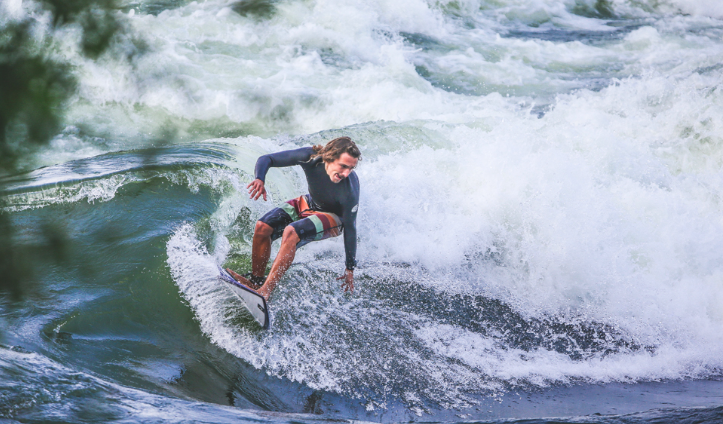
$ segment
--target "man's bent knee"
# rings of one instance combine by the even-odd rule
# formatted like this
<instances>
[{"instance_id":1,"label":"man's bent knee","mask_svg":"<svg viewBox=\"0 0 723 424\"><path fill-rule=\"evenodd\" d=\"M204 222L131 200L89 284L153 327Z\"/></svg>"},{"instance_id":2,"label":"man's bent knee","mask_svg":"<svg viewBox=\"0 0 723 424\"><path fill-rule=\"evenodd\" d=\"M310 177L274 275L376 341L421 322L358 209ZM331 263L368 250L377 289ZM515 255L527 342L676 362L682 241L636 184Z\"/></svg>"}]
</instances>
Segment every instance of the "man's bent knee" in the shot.
<instances>
[{"instance_id":1,"label":"man's bent knee","mask_svg":"<svg viewBox=\"0 0 723 424\"><path fill-rule=\"evenodd\" d=\"M285 228L282 237L282 242L284 242L288 240L289 242L293 242L295 244L299 242L300 238L297 233L294 227L290 225L286 227Z\"/></svg>"},{"instance_id":2,"label":"man's bent knee","mask_svg":"<svg viewBox=\"0 0 723 424\"><path fill-rule=\"evenodd\" d=\"M256 235L264 237L270 237L273 233L273 227L261 221L257 221L255 228L254 233L255 237Z\"/></svg>"}]
</instances>

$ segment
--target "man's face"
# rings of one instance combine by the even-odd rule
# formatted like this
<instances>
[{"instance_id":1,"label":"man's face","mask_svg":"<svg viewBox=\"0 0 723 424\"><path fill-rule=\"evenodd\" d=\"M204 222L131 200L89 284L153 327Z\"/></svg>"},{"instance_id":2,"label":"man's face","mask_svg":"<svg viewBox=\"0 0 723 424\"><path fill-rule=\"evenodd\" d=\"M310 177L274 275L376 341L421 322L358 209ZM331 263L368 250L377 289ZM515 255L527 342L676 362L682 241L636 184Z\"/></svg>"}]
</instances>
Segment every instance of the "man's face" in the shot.
<instances>
[{"instance_id":1,"label":"man's face","mask_svg":"<svg viewBox=\"0 0 723 424\"><path fill-rule=\"evenodd\" d=\"M329 163L325 163L325 169L330 178L333 183L338 183L345 179L357 165L358 159L353 157L347 153L342 153L340 157L336 161Z\"/></svg>"}]
</instances>

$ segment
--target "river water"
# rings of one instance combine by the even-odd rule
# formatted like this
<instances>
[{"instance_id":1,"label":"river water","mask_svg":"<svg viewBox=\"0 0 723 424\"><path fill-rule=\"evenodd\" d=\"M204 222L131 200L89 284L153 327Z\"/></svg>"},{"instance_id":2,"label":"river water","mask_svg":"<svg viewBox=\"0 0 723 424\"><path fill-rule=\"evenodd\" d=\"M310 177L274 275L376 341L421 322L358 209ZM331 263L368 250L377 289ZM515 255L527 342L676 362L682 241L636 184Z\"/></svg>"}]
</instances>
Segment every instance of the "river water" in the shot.
<instances>
[{"instance_id":1,"label":"river water","mask_svg":"<svg viewBox=\"0 0 723 424\"><path fill-rule=\"evenodd\" d=\"M717 422L723 415L723 5L709 0L293 0L123 1L117 15L125 23L109 53L93 61L78 53L78 30L50 31L44 24L49 18L28 2L6 0L0 3L1 20L35 19L57 53L71 62L80 85L64 111L63 130L47 145L24 155L21 173L0 179L2 209L15 230L14 241L32 268L19 296L0 294L0 422L322 422L356 420L379 422ZM235 297L215 279L217 264L248 272L253 224L268 209L307 190L300 168L271 169L267 179L270 201L251 201L245 193L258 155L325 142L345 134L362 149L356 292L344 295L336 278L343 269L344 251L341 239L306 245L270 301L272 328L266 332L255 326ZM63 246L48 255L47 244Z\"/></svg>"}]
</instances>

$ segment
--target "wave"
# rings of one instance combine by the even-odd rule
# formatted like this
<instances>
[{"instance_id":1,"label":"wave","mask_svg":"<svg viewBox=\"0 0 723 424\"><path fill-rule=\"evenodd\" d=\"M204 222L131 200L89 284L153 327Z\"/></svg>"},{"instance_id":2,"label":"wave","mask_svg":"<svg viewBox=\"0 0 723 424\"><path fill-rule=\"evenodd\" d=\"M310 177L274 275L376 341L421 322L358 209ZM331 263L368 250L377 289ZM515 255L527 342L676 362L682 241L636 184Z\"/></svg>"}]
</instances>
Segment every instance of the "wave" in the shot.
<instances>
[{"instance_id":1,"label":"wave","mask_svg":"<svg viewBox=\"0 0 723 424\"><path fill-rule=\"evenodd\" d=\"M120 385L100 378L90 373L80 372L39 353L26 351L19 346L0 346L0 370L4 371L0 376L0 386L3 390L0 396L0 417L30 421L47 420L50 415L57 420L78 422L86 420L89 413L104 420L116 420L180 422L190 419L199 422L232 423L240 420L255 421L263 420L264 417L251 411L234 408L220 408L215 405L164 396Z\"/></svg>"},{"instance_id":2,"label":"wave","mask_svg":"<svg viewBox=\"0 0 723 424\"><path fill-rule=\"evenodd\" d=\"M23 159L30 172L0 179L0 206L17 230L17 240L41 239L43 219L69 229L79 244L75 258L124 276L130 268L179 314L197 319L199 345L221 347L220 362L244 362L283 384L268 390L329 393L373 413L403 405L404 413L421 414L439 408L465 410L516 391L530 393L559 386L720 378L723 365L721 266L723 142L720 119L723 114L720 7L698 0L636 1L537 1L265 2L168 2L164 1L124 2L128 26L113 48L121 51L140 33L148 48L129 63L110 56L93 62L80 57L73 47L74 31L54 32L46 25L35 29L72 63L80 85L64 112L66 129L49 144ZM357 293L342 295L335 280L343 265L343 245L338 239L306 245L271 301L273 328L267 332L256 331L238 303L214 278L217 263L247 271L254 221L271 206L305 192L305 179L298 169L273 169L269 175L270 203L249 201L244 186L252 177L255 159L263 154L322 142L341 135L351 136L362 148ZM0 18L47 20L26 3L11 2L12 14ZM154 286L140 270L151 257L165 283ZM27 369L24 359L0 350L8 369ZM167 392L195 397L200 393L174 387ZM67 277L69 286L84 287L82 277ZM283 402L267 402L262 408L284 410ZM149 370L139 380L154 382L157 376ZM47 244L37 243L26 250L40 253ZM35 397L53 382L40 381ZM60 208L78 219L65 220Z\"/></svg>"},{"instance_id":3,"label":"wave","mask_svg":"<svg viewBox=\"0 0 723 424\"><path fill-rule=\"evenodd\" d=\"M386 405L384 399L399 399L412 409L425 410L430 404L459 409L474 404L477 396L515 389L577 383L635 382L720 376L723 342L718 331L722 317L717 311L721 270L716 254L723 239L717 158L723 144L711 125L720 106L717 70L686 77L651 76L620 81L601 91L584 91L560 97L542 119L522 109L500 112L505 119L483 128L439 123L372 123L345 128L344 132L369 147L370 155L358 169L363 193L359 211L359 292L350 298L339 293L334 279L343 261L342 245L333 241L305 246L271 303L274 328L267 333L254 333L233 318L235 311L212 278L214 264L248 257L253 220L264 211L242 213L237 223L227 217L214 236L196 236L192 225L178 229L168 244L169 263L177 282L214 343L268 373L320 389L363 398L371 410ZM286 171L269 177L269 187L279 184L290 194L304 186L301 174ZM311 141L304 139L268 141L278 150Z\"/></svg>"},{"instance_id":4,"label":"wave","mask_svg":"<svg viewBox=\"0 0 723 424\"><path fill-rule=\"evenodd\" d=\"M61 203L74 203L84 200L90 203L97 201L106 202L114 198L119 189L130 184L142 182L159 177L164 178L175 184L184 184L192 191L197 192L200 185L205 185L220 190L222 185L235 182L238 186L239 175L230 170L228 165L231 158L228 147L222 144L198 144L193 147L183 146L112 153L68 162L11 177L6 177L0 180L3 211L14 212Z\"/></svg>"}]
</instances>

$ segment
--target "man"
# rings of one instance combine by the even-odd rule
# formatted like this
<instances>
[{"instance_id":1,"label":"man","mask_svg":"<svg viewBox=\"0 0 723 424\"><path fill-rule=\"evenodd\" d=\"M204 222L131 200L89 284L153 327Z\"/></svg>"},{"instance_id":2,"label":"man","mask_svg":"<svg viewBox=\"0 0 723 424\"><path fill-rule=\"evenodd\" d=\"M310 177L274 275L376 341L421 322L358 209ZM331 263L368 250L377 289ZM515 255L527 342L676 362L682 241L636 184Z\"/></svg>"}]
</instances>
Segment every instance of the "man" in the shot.
<instances>
[{"instance_id":1,"label":"man","mask_svg":"<svg viewBox=\"0 0 723 424\"><path fill-rule=\"evenodd\" d=\"M290 200L280 207L270 211L257 221L252 244L252 272L244 277L228 269L232 276L242 283L254 289L267 300L293 261L298 248L310 242L337 236L343 231L346 257L346 269L344 275L337 279L344 280L341 286L345 291L354 291L353 272L356 262L356 220L359 197L359 181L354 169L361 158L361 152L349 137L341 137L332 140L324 146L316 146L280 152L261 156L256 163L254 180L247 186L251 199L258 200L262 195L266 202L265 177L270 167L284 167L300 165L305 173L308 185L309 194ZM281 246L267 278L263 278L270 256L271 242L281 236Z\"/></svg>"}]
</instances>

